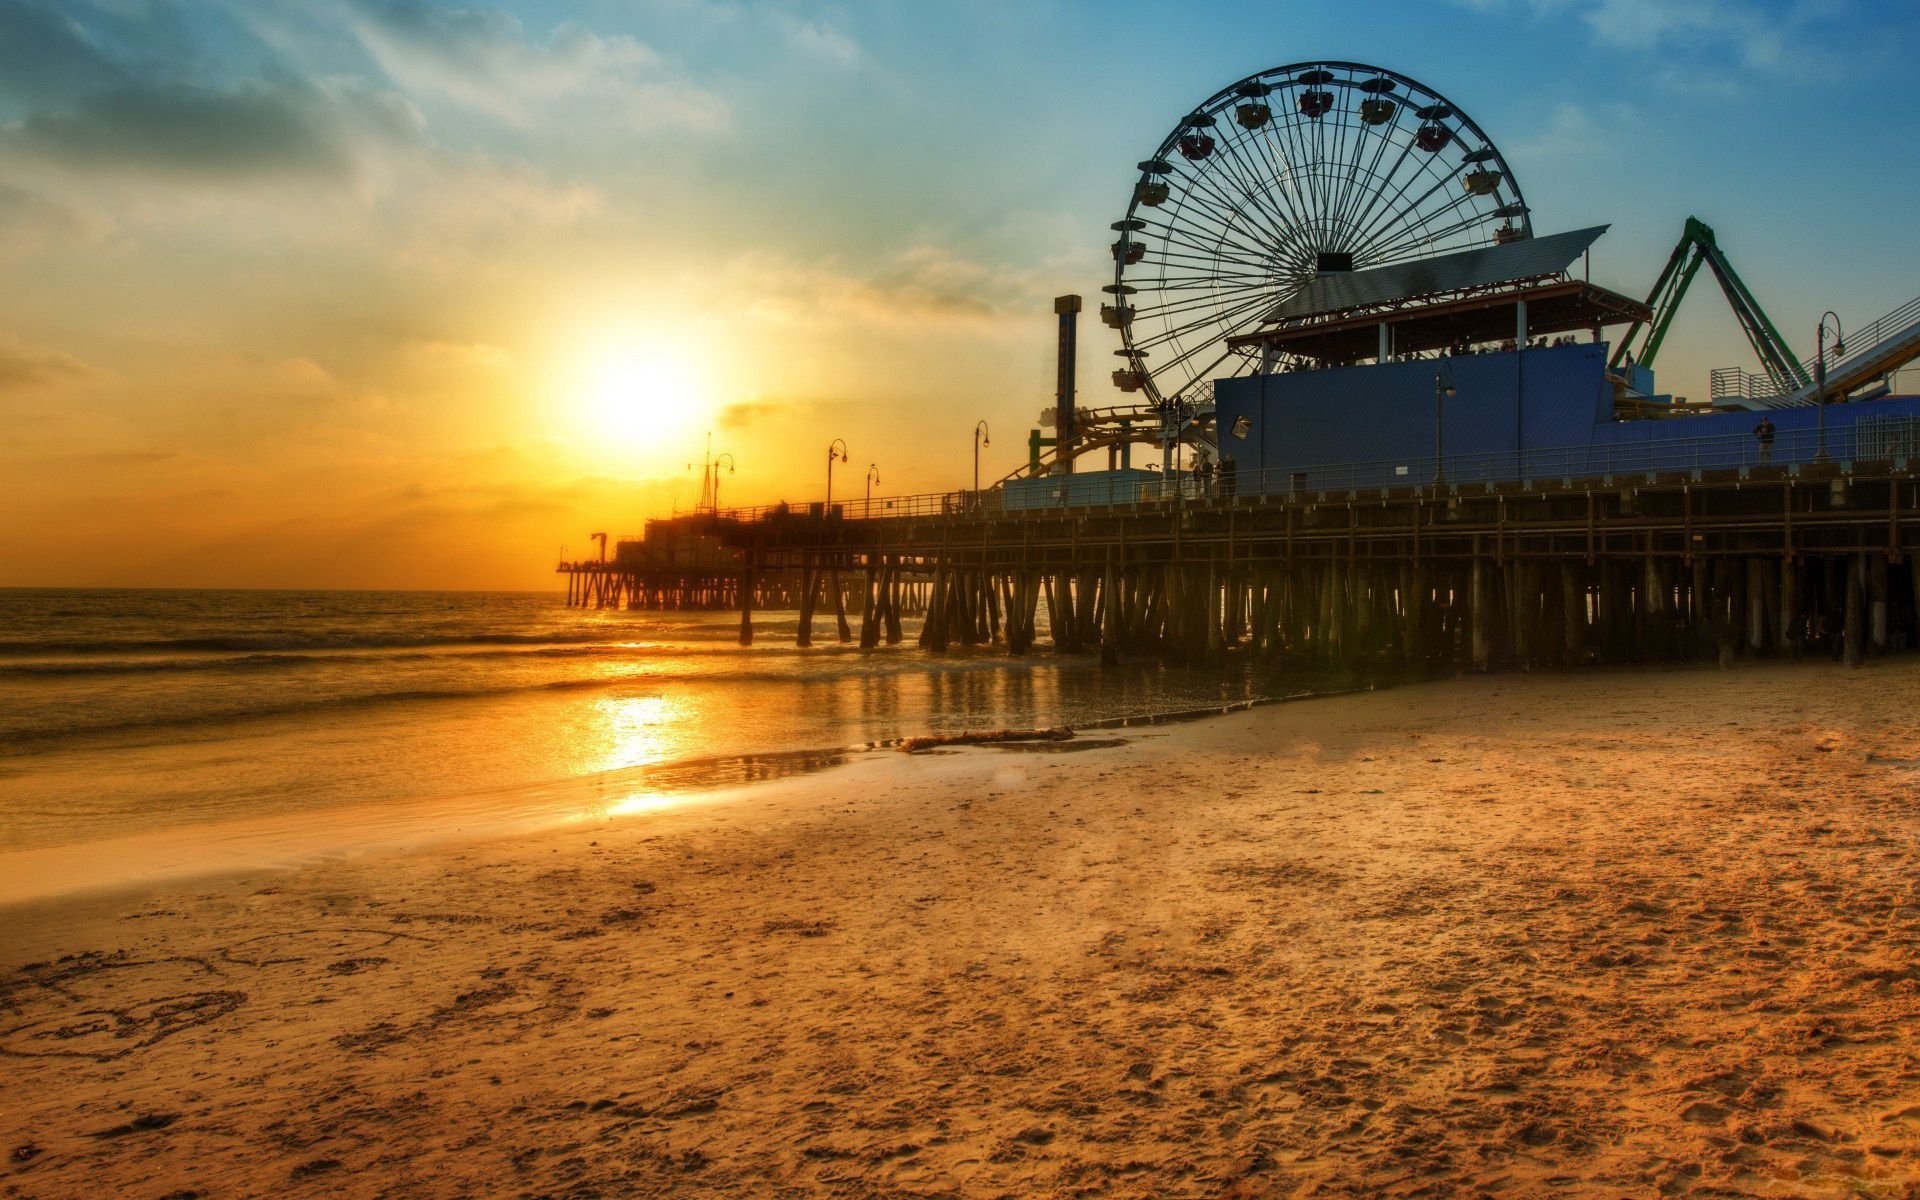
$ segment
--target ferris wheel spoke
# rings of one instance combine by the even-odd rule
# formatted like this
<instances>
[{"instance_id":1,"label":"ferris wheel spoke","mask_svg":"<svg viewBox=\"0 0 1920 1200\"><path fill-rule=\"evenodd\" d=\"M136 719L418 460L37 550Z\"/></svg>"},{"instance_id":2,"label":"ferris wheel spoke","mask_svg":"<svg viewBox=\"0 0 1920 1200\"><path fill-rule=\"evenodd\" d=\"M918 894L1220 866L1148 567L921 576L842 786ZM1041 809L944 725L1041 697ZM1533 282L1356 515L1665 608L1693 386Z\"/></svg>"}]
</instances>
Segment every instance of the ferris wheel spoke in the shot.
<instances>
[{"instance_id":1,"label":"ferris wheel spoke","mask_svg":"<svg viewBox=\"0 0 1920 1200\"><path fill-rule=\"evenodd\" d=\"M1165 245L1180 246L1198 253L1212 255L1224 263L1242 266L1257 270L1263 267L1263 262L1250 256L1257 253L1253 248L1221 238L1202 240L1183 230L1161 230L1161 243ZM1221 249L1227 246L1233 246L1238 253L1227 253Z\"/></svg>"},{"instance_id":2,"label":"ferris wheel spoke","mask_svg":"<svg viewBox=\"0 0 1920 1200\"><path fill-rule=\"evenodd\" d=\"M1392 165L1383 175L1379 169L1388 149L1395 144L1393 139L1383 137L1378 141L1372 161L1368 164L1367 174L1371 182L1367 188L1356 190L1351 204L1342 209L1343 222L1357 231L1360 212L1387 187L1400 170L1415 145L1410 138L1399 141L1399 152ZM1349 248L1357 252L1358 246Z\"/></svg>"},{"instance_id":3,"label":"ferris wheel spoke","mask_svg":"<svg viewBox=\"0 0 1920 1200\"><path fill-rule=\"evenodd\" d=\"M1418 236L1418 227L1410 229L1404 234L1397 248L1404 249L1410 246L1430 246L1450 234L1466 230L1494 219L1491 214L1475 213L1423 236ZM1426 220L1436 219L1443 214L1437 213Z\"/></svg>"},{"instance_id":4,"label":"ferris wheel spoke","mask_svg":"<svg viewBox=\"0 0 1920 1200\"><path fill-rule=\"evenodd\" d=\"M1410 188L1425 179L1435 180L1421 195L1403 209L1389 209L1383 222L1379 207L1371 207L1363 219L1368 223L1357 234L1358 241L1369 247L1369 261L1392 261L1392 255L1382 252L1379 245L1394 239L1399 231L1421 219L1422 211L1429 211L1428 206L1452 178L1448 173L1435 172L1430 163L1424 163L1405 180L1404 188Z\"/></svg>"},{"instance_id":5,"label":"ferris wheel spoke","mask_svg":"<svg viewBox=\"0 0 1920 1200\"><path fill-rule=\"evenodd\" d=\"M1342 217L1350 195L1360 184L1359 160L1364 150L1367 139L1364 132L1356 131L1352 141L1352 157L1341 174L1334 176L1332 193L1328 217L1330 250L1339 244L1342 225Z\"/></svg>"},{"instance_id":6,"label":"ferris wheel spoke","mask_svg":"<svg viewBox=\"0 0 1920 1200\"><path fill-rule=\"evenodd\" d=\"M1449 182L1451 174L1440 176L1433 185L1403 207L1396 209L1391 208L1385 213L1373 219L1361 233L1362 237L1370 240L1384 230L1390 230L1401 226L1416 210ZM1421 176L1417 174L1403 186L1400 195L1420 180ZM1393 201L1397 203L1399 196Z\"/></svg>"},{"instance_id":7,"label":"ferris wheel spoke","mask_svg":"<svg viewBox=\"0 0 1920 1200\"><path fill-rule=\"evenodd\" d=\"M1268 197L1275 208L1282 211L1284 228L1296 229L1305 224L1289 170L1276 163L1260 131L1244 129L1234 142L1234 153L1245 173L1254 180L1266 180L1265 184L1256 184ZM1269 129L1273 122L1270 116L1261 130Z\"/></svg>"},{"instance_id":8,"label":"ferris wheel spoke","mask_svg":"<svg viewBox=\"0 0 1920 1200\"><path fill-rule=\"evenodd\" d=\"M1266 252L1258 241L1275 235L1248 222L1240 222L1208 206L1190 217L1184 210L1162 219L1140 218L1149 229L1168 239L1181 238L1194 245L1212 242L1231 247L1238 252L1236 257L1252 265L1265 262Z\"/></svg>"},{"instance_id":9,"label":"ferris wheel spoke","mask_svg":"<svg viewBox=\"0 0 1920 1200\"><path fill-rule=\"evenodd\" d=\"M1265 221L1264 214L1250 213L1211 180L1193 172L1182 178L1181 204L1176 209L1173 219L1177 219L1184 211L1187 202L1191 201L1200 207L1223 228L1249 227L1260 226L1264 228L1254 230L1256 236L1263 231L1270 235L1277 234L1278 228Z\"/></svg>"},{"instance_id":10,"label":"ferris wheel spoke","mask_svg":"<svg viewBox=\"0 0 1920 1200\"><path fill-rule=\"evenodd\" d=\"M1175 391L1174 396L1182 396L1187 389L1212 377L1212 373L1221 363L1234 356L1233 350L1225 350L1204 365L1187 373L1186 381Z\"/></svg>"},{"instance_id":11,"label":"ferris wheel spoke","mask_svg":"<svg viewBox=\"0 0 1920 1200\"><path fill-rule=\"evenodd\" d=\"M1290 117L1279 124L1286 141L1286 148L1278 152L1289 163L1288 174L1298 200L1303 231L1310 240L1318 241L1320 234L1314 215L1319 203L1319 189L1310 166L1318 160L1313 147L1315 142L1294 118ZM1320 124L1316 121L1313 129L1316 137ZM1294 99L1297 112L1298 95Z\"/></svg>"},{"instance_id":12,"label":"ferris wheel spoke","mask_svg":"<svg viewBox=\"0 0 1920 1200\"><path fill-rule=\"evenodd\" d=\"M1384 186L1357 219L1356 235L1362 240L1370 240L1376 232L1383 215L1391 217L1395 208L1406 195L1425 180L1431 179L1434 185L1418 196L1397 216L1387 222L1389 228L1402 217L1418 208L1451 178L1451 172L1438 170L1437 155L1415 161L1416 165L1401 178L1400 164L1396 164L1395 177L1399 179L1390 196Z\"/></svg>"},{"instance_id":13,"label":"ferris wheel spoke","mask_svg":"<svg viewBox=\"0 0 1920 1200\"><path fill-rule=\"evenodd\" d=\"M1448 225L1426 232L1410 231L1403 237L1395 253L1399 258L1422 258L1456 249L1461 250L1474 248L1477 243L1473 238L1455 238L1451 235L1461 234L1491 219L1485 215L1476 213Z\"/></svg>"},{"instance_id":14,"label":"ferris wheel spoke","mask_svg":"<svg viewBox=\"0 0 1920 1200\"><path fill-rule=\"evenodd\" d=\"M1348 229L1348 214L1356 196L1364 194L1376 184L1372 166L1362 167L1362 159L1371 147L1375 164L1395 140L1396 125L1370 127L1362 123L1356 130L1351 155L1346 164L1345 176L1337 188L1330 220L1335 231L1342 236ZM1343 235L1341 241L1343 249L1351 250Z\"/></svg>"},{"instance_id":15,"label":"ferris wheel spoke","mask_svg":"<svg viewBox=\"0 0 1920 1200\"><path fill-rule=\"evenodd\" d=\"M1158 336L1158 331L1176 320L1183 320L1195 313L1218 309L1223 305L1255 300L1271 304L1265 289L1241 287L1184 295L1165 303L1136 308L1132 316L1132 321L1136 329L1146 328L1154 331L1147 336ZM1136 344L1146 344L1144 339L1137 339Z\"/></svg>"},{"instance_id":16,"label":"ferris wheel spoke","mask_svg":"<svg viewBox=\"0 0 1920 1200\"><path fill-rule=\"evenodd\" d=\"M1434 187L1428 188L1403 208L1397 208L1408 193L1434 175L1431 162L1417 162L1413 169L1405 171L1396 170L1394 178L1377 190L1355 219L1355 238L1358 246L1364 246L1376 241L1383 232L1390 232L1401 224L1444 184L1444 177L1439 177ZM1379 261L1377 255L1370 261Z\"/></svg>"},{"instance_id":17,"label":"ferris wheel spoke","mask_svg":"<svg viewBox=\"0 0 1920 1200\"><path fill-rule=\"evenodd\" d=\"M1170 344L1179 349L1187 336L1204 329L1219 329L1216 338L1242 326L1247 318L1265 309L1267 301L1264 297L1251 297L1217 308L1205 315L1159 332L1148 338L1136 342L1131 348L1136 353L1149 353L1156 348Z\"/></svg>"},{"instance_id":18,"label":"ferris wheel spoke","mask_svg":"<svg viewBox=\"0 0 1920 1200\"><path fill-rule=\"evenodd\" d=\"M1208 309L1218 310L1223 303L1237 303L1243 300L1257 299L1268 304L1273 303L1264 288L1238 287L1184 297L1165 304L1135 308L1132 319L1136 325L1146 322L1164 324L1171 319ZM1144 340L1139 345L1148 344Z\"/></svg>"},{"instance_id":19,"label":"ferris wheel spoke","mask_svg":"<svg viewBox=\"0 0 1920 1200\"><path fill-rule=\"evenodd\" d=\"M1269 237L1278 237L1287 224L1286 217L1270 205L1260 189L1252 187L1244 181L1240 182L1241 196L1236 199L1226 187L1227 179L1215 179L1210 172L1196 172L1190 176L1189 194L1202 195L1211 200L1216 211L1242 219L1250 226L1259 226ZM1223 167L1222 177L1227 173Z\"/></svg>"},{"instance_id":20,"label":"ferris wheel spoke","mask_svg":"<svg viewBox=\"0 0 1920 1200\"><path fill-rule=\"evenodd\" d=\"M1306 225L1302 207L1303 198L1298 185L1298 174L1285 152L1274 147L1270 123L1259 132L1246 138L1249 159L1257 155L1259 160L1253 168L1257 174L1264 168L1272 182L1269 187L1276 199L1276 203L1284 206L1290 219L1289 229L1302 230Z\"/></svg>"},{"instance_id":21,"label":"ferris wheel spoke","mask_svg":"<svg viewBox=\"0 0 1920 1200\"><path fill-rule=\"evenodd\" d=\"M1399 222L1382 230L1374 240L1378 253L1386 257L1404 248L1403 244L1411 235L1422 241L1431 241L1430 237L1422 236L1423 232L1434 222L1458 212L1463 206L1472 207L1477 197L1463 191L1461 195L1441 206L1426 210L1415 219ZM1468 220L1468 224L1493 219L1491 212L1476 212Z\"/></svg>"},{"instance_id":22,"label":"ferris wheel spoke","mask_svg":"<svg viewBox=\"0 0 1920 1200\"><path fill-rule=\"evenodd\" d=\"M1246 203L1256 208L1269 236L1277 236L1293 222L1293 216L1269 188L1258 182L1257 173L1248 171L1235 140L1229 135L1222 138L1217 156L1222 184L1239 190Z\"/></svg>"}]
</instances>

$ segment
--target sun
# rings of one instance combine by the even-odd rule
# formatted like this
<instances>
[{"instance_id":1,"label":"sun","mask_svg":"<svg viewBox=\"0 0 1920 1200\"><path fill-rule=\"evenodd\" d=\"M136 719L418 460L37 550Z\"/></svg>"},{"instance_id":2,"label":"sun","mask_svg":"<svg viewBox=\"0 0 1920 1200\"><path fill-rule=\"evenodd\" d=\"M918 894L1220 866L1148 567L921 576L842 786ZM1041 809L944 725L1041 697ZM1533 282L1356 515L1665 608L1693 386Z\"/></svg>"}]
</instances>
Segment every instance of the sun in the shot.
<instances>
[{"instance_id":1,"label":"sun","mask_svg":"<svg viewBox=\"0 0 1920 1200\"><path fill-rule=\"evenodd\" d=\"M656 339L614 339L585 356L576 385L576 417L582 434L593 446L622 456L657 452L682 453L687 435L703 427L713 409L713 385L696 345Z\"/></svg>"}]
</instances>

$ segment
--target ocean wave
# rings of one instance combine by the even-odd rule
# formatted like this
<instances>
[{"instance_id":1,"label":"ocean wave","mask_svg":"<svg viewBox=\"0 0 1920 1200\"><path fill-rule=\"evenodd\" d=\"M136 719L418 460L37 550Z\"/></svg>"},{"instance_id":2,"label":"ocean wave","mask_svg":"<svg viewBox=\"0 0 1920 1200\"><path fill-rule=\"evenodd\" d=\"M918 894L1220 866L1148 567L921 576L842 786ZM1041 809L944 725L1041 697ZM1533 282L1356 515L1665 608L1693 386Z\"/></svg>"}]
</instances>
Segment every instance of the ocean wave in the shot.
<instances>
[{"instance_id":1,"label":"ocean wave","mask_svg":"<svg viewBox=\"0 0 1920 1200\"><path fill-rule=\"evenodd\" d=\"M257 635L227 635L148 639L22 640L0 641L0 656L208 653L418 648L467 645L496 646L618 644L618 639L603 631L528 633L467 633L371 634L343 631L299 633L281 632Z\"/></svg>"},{"instance_id":2,"label":"ocean wave","mask_svg":"<svg viewBox=\"0 0 1920 1200\"><path fill-rule=\"evenodd\" d=\"M166 657L163 653L143 658L109 658L73 655L77 661L58 660L58 656L19 656L25 661L0 661L0 678L57 678L189 672L245 672L327 666L386 664L433 661L450 662L496 659L570 659L635 657L690 658L793 656L844 651L846 647L827 646L811 650L787 645L764 645L747 649L732 645L646 641L613 641L558 643L537 640L519 645L457 642L391 648L383 653L288 651Z\"/></svg>"},{"instance_id":3,"label":"ocean wave","mask_svg":"<svg viewBox=\"0 0 1920 1200\"><path fill-rule=\"evenodd\" d=\"M650 694L661 686L694 680L748 685L814 683L825 681L818 675L804 677L776 671L743 671L726 673L665 671L460 687L422 687L312 697L295 701L157 715L63 726L57 729L0 729L0 761L64 748L68 745L133 734L217 729L252 722L415 703L469 701L520 695L645 687ZM872 664L848 659L849 673L871 673Z\"/></svg>"}]
</instances>

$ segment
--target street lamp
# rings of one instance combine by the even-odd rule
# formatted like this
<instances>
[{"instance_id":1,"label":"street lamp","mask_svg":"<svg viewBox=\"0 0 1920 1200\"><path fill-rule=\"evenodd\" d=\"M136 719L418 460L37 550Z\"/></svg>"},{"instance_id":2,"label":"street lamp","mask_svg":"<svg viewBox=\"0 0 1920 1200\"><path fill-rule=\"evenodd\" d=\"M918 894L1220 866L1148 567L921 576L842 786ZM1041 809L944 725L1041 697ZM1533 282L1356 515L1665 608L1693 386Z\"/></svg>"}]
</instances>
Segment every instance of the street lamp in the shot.
<instances>
[{"instance_id":1,"label":"street lamp","mask_svg":"<svg viewBox=\"0 0 1920 1200\"><path fill-rule=\"evenodd\" d=\"M721 459L726 461L729 474L735 471L733 456L726 451L716 456L711 452L711 434L707 433L703 466L701 498L696 510L705 509L712 512L718 512L719 470ZM689 462L688 471L692 470Z\"/></svg>"},{"instance_id":2,"label":"street lamp","mask_svg":"<svg viewBox=\"0 0 1920 1200\"><path fill-rule=\"evenodd\" d=\"M1821 317L1817 332L1816 375L1816 399L1818 439L1814 462L1823 463L1828 461L1825 412L1826 404L1826 340L1828 318L1832 321L1834 333L1834 352L1836 356L1845 355L1845 348L1840 319L1833 311L1828 310Z\"/></svg>"},{"instance_id":3,"label":"street lamp","mask_svg":"<svg viewBox=\"0 0 1920 1200\"><path fill-rule=\"evenodd\" d=\"M1435 376L1434 417L1434 455L1435 459L1433 483L1437 485L1444 482L1443 455L1443 422L1444 400L1457 394L1449 359L1443 358Z\"/></svg>"},{"instance_id":4,"label":"street lamp","mask_svg":"<svg viewBox=\"0 0 1920 1200\"><path fill-rule=\"evenodd\" d=\"M873 484L880 482L880 478L877 468L877 464L870 464L866 479L866 493L863 511L863 517L871 517L871 496Z\"/></svg>"},{"instance_id":5,"label":"street lamp","mask_svg":"<svg viewBox=\"0 0 1920 1200\"><path fill-rule=\"evenodd\" d=\"M830 442L827 455L827 486L825 512L830 516L833 508L831 503L833 468L837 457L841 461L850 461L846 445L842 439L835 438Z\"/></svg>"},{"instance_id":6,"label":"street lamp","mask_svg":"<svg viewBox=\"0 0 1920 1200\"><path fill-rule=\"evenodd\" d=\"M987 421L981 420L976 423L974 431L974 491L977 501L980 490L980 450L983 445L990 446L990 436Z\"/></svg>"}]
</instances>

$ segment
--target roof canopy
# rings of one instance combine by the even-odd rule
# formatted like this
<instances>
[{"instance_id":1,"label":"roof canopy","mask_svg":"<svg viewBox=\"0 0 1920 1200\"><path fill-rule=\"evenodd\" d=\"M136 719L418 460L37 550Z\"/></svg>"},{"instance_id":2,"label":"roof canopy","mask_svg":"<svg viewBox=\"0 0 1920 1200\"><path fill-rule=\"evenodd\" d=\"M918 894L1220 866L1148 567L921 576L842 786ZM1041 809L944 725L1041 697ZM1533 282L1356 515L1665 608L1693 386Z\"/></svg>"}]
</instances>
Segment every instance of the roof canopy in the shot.
<instances>
[{"instance_id":1,"label":"roof canopy","mask_svg":"<svg viewBox=\"0 0 1920 1200\"><path fill-rule=\"evenodd\" d=\"M1265 315L1266 325L1360 308L1395 304L1415 299L1516 281L1551 276L1564 272L1609 226L1603 226L1532 238L1352 272L1328 274L1316 277Z\"/></svg>"},{"instance_id":2,"label":"roof canopy","mask_svg":"<svg viewBox=\"0 0 1920 1200\"><path fill-rule=\"evenodd\" d=\"M1261 346L1328 364L1352 363L1377 355L1379 324L1391 324L1394 353L1421 352L1516 338L1518 302L1527 304L1527 328L1529 337L1597 330L1604 326L1649 319L1649 309L1639 301L1576 279L1507 285L1487 291L1415 305L1389 313L1360 311L1268 328L1228 340L1235 347Z\"/></svg>"}]
</instances>

